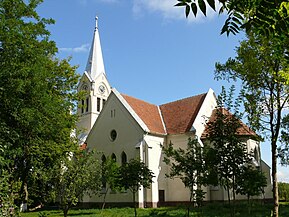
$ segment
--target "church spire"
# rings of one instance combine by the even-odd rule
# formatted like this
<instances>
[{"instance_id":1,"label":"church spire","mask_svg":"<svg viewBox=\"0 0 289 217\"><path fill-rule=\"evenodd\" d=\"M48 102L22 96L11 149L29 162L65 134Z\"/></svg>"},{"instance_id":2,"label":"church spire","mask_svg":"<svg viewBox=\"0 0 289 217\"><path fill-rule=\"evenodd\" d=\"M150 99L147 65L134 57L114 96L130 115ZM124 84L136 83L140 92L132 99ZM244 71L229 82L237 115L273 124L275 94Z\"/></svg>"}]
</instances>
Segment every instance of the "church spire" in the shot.
<instances>
[{"instance_id":1,"label":"church spire","mask_svg":"<svg viewBox=\"0 0 289 217\"><path fill-rule=\"evenodd\" d=\"M105 74L104 64L102 54L101 46L100 42L100 38L98 28L98 17L95 18L96 22L95 25L95 29L92 44L90 50L90 52L86 67L85 71L89 74L92 80L94 80L101 74Z\"/></svg>"}]
</instances>

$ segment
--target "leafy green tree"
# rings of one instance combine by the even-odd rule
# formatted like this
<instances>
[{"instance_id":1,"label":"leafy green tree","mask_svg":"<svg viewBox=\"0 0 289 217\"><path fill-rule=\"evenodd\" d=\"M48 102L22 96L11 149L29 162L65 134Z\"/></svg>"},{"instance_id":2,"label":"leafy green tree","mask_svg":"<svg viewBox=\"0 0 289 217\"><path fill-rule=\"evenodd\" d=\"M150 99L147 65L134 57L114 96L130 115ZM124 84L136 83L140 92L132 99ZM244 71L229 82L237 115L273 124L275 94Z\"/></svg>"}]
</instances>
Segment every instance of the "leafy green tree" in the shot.
<instances>
[{"instance_id":1,"label":"leafy green tree","mask_svg":"<svg viewBox=\"0 0 289 217\"><path fill-rule=\"evenodd\" d=\"M15 206L14 201L18 199L18 194L17 194L19 190L19 182L14 182L12 183L10 182L11 178L11 174L8 174L7 171L3 170L1 170L0 179L0 187L1 191L0 192L0 216L18 216L18 208Z\"/></svg>"},{"instance_id":2,"label":"leafy green tree","mask_svg":"<svg viewBox=\"0 0 289 217\"><path fill-rule=\"evenodd\" d=\"M0 165L2 170L7 171L10 175L8 184L18 181L21 183L19 194L25 211L29 197L29 193L34 186L30 185L33 179L42 182L39 177L45 177L40 172L52 167L57 159L65 157L67 152L74 148L70 142L70 136L71 132L75 127L76 117L73 113L77 96L75 91L78 80L78 75L76 74L75 67L71 67L68 60L59 60L55 58L57 52L57 48L54 42L49 39L50 34L45 25L52 24L54 21L50 19L43 19L37 14L36 8L43 0L0 0L0 100L1 104L0 123L0 150L3 150L3 156L1 153L1 161L6 162Z\"/></svg>"},{"instance_id":3,"label":"leafy green tree","mask_svg":"<svg viewBox=\"0 0 289 217\"><path fill-rule=\"evenodd\" d=\"M66 159L58 162L58 165L52 170L53 174L50 175L53 177L52 183L53 187L51 192L54 200L57 200L61 209L63 210L64 217L66 217L70 208L78 203L83 198L84 194L94 194L100 191L101 187L101 167L95 156L94 152L81 151L73 154L68 152Z\"/></svg>"},{"instance_id":4,"label":"leafy green tree","mask_svg":"<svg viewBox=\"0 0 289 217\"><path fill-rule=\"evenodd\" d=\"M152 184L152 179L154 176L152 171L142 162L138 159L132 159L127 163L125 164L120 167L120 178L119 187L121 187L132 192L133 197L134 209L134 213L135 217L137 216L136 205L136 199L135 201L136 194L139 190L142 187L146 188L150 188L151 182Z\"/></svg>"},{"instance_id":5,"label":"leafy green tree","mask_svg":"<svg viewBox=\"0 0 289 217\"><path fill-rule=\"evenodd\" d=\"M289 183L279 182L278 183L278 188L279 196L280 200L283 200L287 202L289 201Z\"/></svg>"},{"instance_id":6,"label":"leafy green tree","mask_svg":"<svg viewBox=\"0 0 289 217\"><path fill-rule=\"evenodd\" d=\"M278 148L278 153L279 157L281 160L281 164L285 166L288 166L289 164L289 116L287 113L282 120L282 127L283 129L281 131L281 144Z\"/></svg>"},{"instance_id":7,"label":"leafy green tree","mask_svg":"<svg viewBox=\"0 0 289 217\"><path fill-rule=\"evenodd\" d=\"M117 164L114 159L109 158L102 162L101 172L102 170L102 181L104 193L103 194L103 202L102 209L104 209L105 208L106 198L109 188L110 189L113 191L119 190L118 187L119 180L120 178L119 174L120 168Z\"/></svg>"},{"instance_id":8,"label":"leafy green tree","mask_svg":"<svg viewBox=\"0 0 289 217\"><path fill-rule=\"evenodd\" d=\"M278 141L280 138L280 131L282 127L281 123L284 116L284 112L288 103L289 98L288 73L289 66L286 57L287 51L285 41L277 38L272 39L253 33L249 35L247 40L241 42L236 51L238 55L234 58L229 58L225 64L216 63L216 78L221 79L225 79L229 81L241 81L243 90L242 93L244 101L245 110L248 115L248 119L251 126L256 132L263 133L270 142L271 146L272 160L272 176L273 186L274 208L273 217L278 216L278 206L277 165L277 153Z\"/></svg>"},{"instance_id":9,"label":"leafy green tree","mask_svg":"<svg viewBox=\"0 0 289 217\"><path fill-rule=\"evenodd\" d=\"M246 0L242 1L238 0L177 0L176 6L185 7L185 14L187 18L191 12L196 17L199 11L203 13L206 17L207 8L210 8L216 11L216 4L221 4L222 6L220 8L219 13L227 13L228 16L220 33L230 33L237 34L241 29L245 29L247 32L253 29L258 30L260 34L264 34L268 36L280 37L286 36L288 39L289 21L289 3L286 1L256 0Z\"/></svg>"},{"instance_id":10,"label":"leafy green tree","mask_svg":"<svg viewBox=\"0 0 289 217\"><path fill-rule=\"evenodd\" d=\"M233 114L223 107L225 107L232 110L234 87L232 87L229 92L228 96L224 88L218 98L218 106L213 112L213 118L210 119L207 124L207 138L210 142L209 146L206 150L206 162L210 171L214 171L214 173L218 179L218 184L227 190L228 200L230 205L230 190L233 194L234 210L235 208L235 199L237 187L237 182L238 176L241 172L241 166L251 162L250 161L246 145L244 145L244 140L238 132L241 127L240 115L238 109L240 99L235 101L235 113Z\"/></svg>"},{"instance_id":11,"label":"leafy green tree","mask_svg":"<svg viewBox=\"0 0 289 217\"><path fill-rule=\"evenodd\" d=\"M246 195L247 197L248 203L249 209L248 207L249 215L251 214L251 202L250 198L254 196L257 196L264 192L264 187L268 186L267 185L267 181L266 178L263 173L258 167L256 168L251 165L252 164L249 164L242 166L242 171L238 176L236 193L239 194Z\"/></svg>"},{"instance_id":12,"label":"leafy green tree","mask_svg":"<svg viewBox=\"0 0 289 217\"><path fill-rule=\"evenodd\" d=\"M206 185L206 174L205 162L203 154L204 154L203 149L196 138L189 138L186 149L185 150L181 148L175 149L171 142L167 147L163 147L164 159L165 163L170 166L170 173L165 175L170 178L174 178L177 177L181 179L186 188L190 189L190 194L189 201L190 201L187 212L187 216L191 215L190 214L190 209L192 202L196 202L200 205L202 202L205 192L202 191L201 186Z\"/></svg>"}]
</instances>

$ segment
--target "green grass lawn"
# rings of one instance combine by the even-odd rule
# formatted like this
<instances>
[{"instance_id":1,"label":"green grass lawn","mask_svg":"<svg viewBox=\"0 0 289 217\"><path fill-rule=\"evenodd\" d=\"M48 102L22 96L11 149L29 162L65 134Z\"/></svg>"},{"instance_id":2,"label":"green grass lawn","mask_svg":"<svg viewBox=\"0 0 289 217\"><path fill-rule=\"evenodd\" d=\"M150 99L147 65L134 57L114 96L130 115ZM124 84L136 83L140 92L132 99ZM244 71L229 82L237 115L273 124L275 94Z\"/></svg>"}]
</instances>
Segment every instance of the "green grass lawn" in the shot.
<instances>
[{"instance_id":1,"label":"green grass lawn","mask_svg":"<svg viewBox=\"0 0 289 217\"><path fill-rule=\"evenodd\" d=\"M134 217L134 210L131 208L113 208L111 209L106 209L102 211L98 209L73 209L69 211L68 216L83 217ZM137 209L138 217L184 217L186 213L186 208L182 207L163 207L165 208L149 209ZM191 210L191 215L189 216L196 217L200 216L205 217L230 217L230 209L228 205L218 204L208 204L202 208L202 210L195 208ZM251 214L248 214L248 210L246 204L238 204L236 207L236 217L271 217L271 211L273 206L268 204L267 205L253 204ZM20 216L25 217L55 217L64 216L60 210L53 210L51 211L44 211L24 213ZM289 217L289 203L281 203L279 211L279 217Z\"/></svg>"}]
</instances>

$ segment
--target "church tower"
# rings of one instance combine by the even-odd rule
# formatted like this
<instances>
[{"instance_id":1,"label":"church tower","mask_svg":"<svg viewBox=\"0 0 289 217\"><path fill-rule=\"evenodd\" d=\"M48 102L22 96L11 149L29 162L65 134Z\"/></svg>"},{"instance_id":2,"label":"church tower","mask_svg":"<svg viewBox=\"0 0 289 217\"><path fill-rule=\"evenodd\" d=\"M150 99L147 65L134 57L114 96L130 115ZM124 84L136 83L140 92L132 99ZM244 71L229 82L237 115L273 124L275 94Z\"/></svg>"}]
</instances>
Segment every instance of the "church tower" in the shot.
<instances>
[{"instance_id":1,"label":"church tower","mask_svg":"<svg viewBox=\"0 0 289 217\"><path fill-rule=\"evenodd\" d=\"M81 143L83 143L98 117L111 91L111 87L106 77L103 59L102 53L99 33L98 26L98 17L96 17L95 29L92 43L85 71L82 76L79 83L78 88L78 92L85 94L82 100L77 103L79 103L78 108L79 121L77 125L77 129L79 130Z\"/></svg>"}]
</instances>

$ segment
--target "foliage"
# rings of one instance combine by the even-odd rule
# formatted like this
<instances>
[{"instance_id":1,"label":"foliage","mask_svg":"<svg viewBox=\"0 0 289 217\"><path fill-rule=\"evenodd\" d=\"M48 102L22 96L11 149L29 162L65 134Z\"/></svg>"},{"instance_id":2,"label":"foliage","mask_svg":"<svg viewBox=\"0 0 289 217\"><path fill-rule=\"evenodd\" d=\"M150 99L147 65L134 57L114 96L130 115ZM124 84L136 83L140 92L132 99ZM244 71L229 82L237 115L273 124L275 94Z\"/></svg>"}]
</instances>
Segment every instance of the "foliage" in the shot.
<instances>
[{"instance_id":1,"label":"foliage","mask_svg":"<svg viewBox=\"0 0 289 217\"><path fill-rule=\"evenodd\" d=\"M63 212L64 216L66 217L70 208L75 205L83 198L84 194L96 193L100 190L101 186L101 169L99 164L94 153L90 152L83 151L75 154L69 153L66 159L58 162L59 164L54 168L52 176L53 176L53 186L52 191L53 199L59 201L59 205Z\"/></svg>"},{"instance_id":2,"label":"foliage","mask_svg":"<svg viewBox=\"0 0 289 217\"><path fill-rule=\"evenodd\" d=\"M283 129L281 131L281 137L280 142L281 140L281 144L278 148L278 155L281 160L281 164L285 166L288 166L289 164L289 116L287 113L282 120L282 125Z\"/></svg>"},{"instance_id":3,"label":"foliage","mask_svg":"<svg viewBox=\"0 0 289 217\"><path fill-rule=\"evenodd\" d=\"M216 63L216 77L225 79L229 81L238 80L242 82L243 90L242 94L244 99L244 103L245 109L248 114L248 119L250 124L253 129L261 133L265 133L265 137L271 142L272 164L272 170L273 192L275 208L273 216L278 216L278 202L277 179L277 149L278 141L280 138L281 122L284 116L284 112L288 104L289 97L288 74L288 62L286 58L286 42L277 38L272 39L253 33L248 35L248 39L240 43L240 46L236 49L237 55L235 58L229 58L225 64Z\"/></svg>"},{"instance_id":4,"label":"foliage","mask_svg":"<svg viewBox=\"0 0 289 217\"><path fill-rule=\"evenodd\" d=\"M279 198L281 200L285 200L283 201L289 202L289 183L278 182L278 186Z\"/></svg>"},{"instance_id":5,"label":"foliage","mask_svg":"<svg viewBox=\"0 0 289 217\"><path fill-rule=\"evenodd\" d=\"M0 190L1 188L0 195L0 216L18 216L18 208L14 205L14 200L18 199L18 197L17 193L19 190L19 182L14 182L11 176L11 174L8 174L7 171L3 170L0 173Z\"/></svg>"},{"instance_id":6,"label":"foliage","mask_svg":"<svg viewBox=\"0 0 289 217\"><path fill-rule=\"evenodd\" d=\"M118 185L120 177L119 174L120 168L117 164L114 159L109 158L102 162L101 168L102 174L102 181L104 193L103 196L103 204L102 209L106 208L105 207L106 197L109 189L111 189L113 191L119 190L118 187L119 187Z\"/></svg>"},{"instance_id":7,"label":"foliage","mask_svg":"<svg viewBox=\"0 0 289 217\"><path fill-rule=\"evenodd\" d=\"M137 217L135 196L138 191L141 187L148 188L150 188L151 182L152 184L153 173L145 164L138 159L132 159L127 163L125 164L120 167L120 174L119 172L120 178L119 187L121 187L128 191L128 189L132 192L133 196L133 200L134 206L135 217Z\"/></svg>"},{"instance_id":8,"label":"foliage","mask_svg":"<svg viewBox=\"0 0 289 217\"><path fill-rule=\"evenodd\" d=\"M266 178L263 173L258 167L256 168L249 164L242 167L242 171L238 178L237 183L237 193L244 195L247 195L248 200L253 196L257 196L264 192L264 188L265 186L266 188L267 184Z\"/></svg>"},{"instance_id":9,"label":"foliage","mask_svg":"<svg viewBox=\"0 0 289 217\"><path fill-rule=\"evenodd\" d=\"M218 98L218 107L213 111L214 119L209 120L207 124L208 134L207 138L210 142L210 144L206 151L206 161L208 165L209 171L213 171L217 178L217 183L225 188L227 191L229 203L230 203L230 190L232 190L233 196L234 201L237 188L237 181L239 176L242 172L242 165L251 163L247 150L247 147L244 143L244 139L239 135L238 130L243 127L240 120L240 115L238 110L239 100L236 100L235 110L234 114L230 113L227 109L223 108L226 106L230 110L233 106L233 100L234 87L232 87L228 96L224 88Z\"/></svg>"},{"instance_id":10,"label":"foliage","mask_svg":"<svg viewBox=\"0 0 289 217\"><path fill-rule=\"evenodd\" d=\"M218 13L227 13L227 18L221 31L222 35L224 33L230 34L228 33L237 34L241 29L245 29L248 33L252 29L256 30L261 34L269 35L274 36L284 36L288 37L289 27L289 3L286 1L256 0L247 0L243 1L235 0L177 0L178 3L175 6L185 7L185 14L187 18L191 12L195 16L197 16L199 9L206 17L207 7L208 6L216 12L216 5L221 5Z\"/></svg>"},{"instance_id":11,"label":"foliage","mask_svg":"<svg viewBox=\"0 0 289 217\"><path fill-rule=\"evenodd\" d=\"M242 171L238 176L236 193L239 194L246 195L248 200L248 208L249 216L251 213L251 203L250 198L253 196L258 196L262 193L264 193L264 187L268 186L267 185L267 181L266 178L260 168L252 166L253 165L250 164L242 166Z\"/></svg>"},{"instance_id":12,"label":"foliage","mask_svg":"<svg viewBox=\"0 0 289 217\"><path fill-rule=\"evenodd\" d=\"M201 188L202 185L206 185L206 175L207 175L206 171L204 158L203 153L203 148L199 143L197 138L188 138L187 148L185 150L181 148L175 149L171 142L167 147L162 147L164 155L164 162L170 166L170 172L166 176L170 178L174 178L177 177L181 179L186 188L190 189L190 197L189 199L190 203L188 207L188 215L189 217L190 206L192 201L198 204L202 204L204 193Z\"/></svg>"},{"instance_id":13,"label":"foliage","mask_svg":"<svg viewBox=\"0 0 289 217\"><path fill-rule=\"evenodd\" d=\"M1 104L0 123L0 149L1 153L0 162L1 170L7 171L12 177L9 182L20 182L19 196L25 205L28 200L32 185L34 189L39 184L41 190L47 176L42 172L54 166L55 159L63 158L67 152L73 149L70 142L71 130L75 128L76 118L71 111L75 110L76 90L78 79L75 68L70 66L68 60L59 60L55 58L57 48L54 42L49 39L50 34L45 25L54 24L54 20L40 18L35 10L42 1L40 0L0 0L0 98Z\"/></svg>"}]
</instances>

